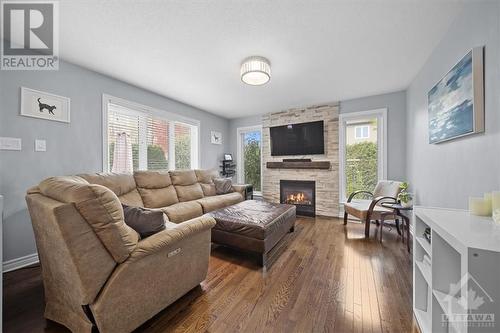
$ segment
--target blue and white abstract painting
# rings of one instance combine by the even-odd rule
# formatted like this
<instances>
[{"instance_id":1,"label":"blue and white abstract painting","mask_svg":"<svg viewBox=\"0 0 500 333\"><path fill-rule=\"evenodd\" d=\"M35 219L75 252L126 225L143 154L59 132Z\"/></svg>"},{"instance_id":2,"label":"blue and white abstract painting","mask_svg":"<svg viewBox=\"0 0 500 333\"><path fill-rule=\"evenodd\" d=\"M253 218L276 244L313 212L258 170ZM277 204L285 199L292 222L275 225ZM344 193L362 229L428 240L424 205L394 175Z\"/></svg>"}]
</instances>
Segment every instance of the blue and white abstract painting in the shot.
<instances>
[{"instance_id":1,"label":"blue and white abstract painting","mask_svg":"<svg viewBox=\"0 0 500 333\"><path fill-rule=\"evenodd\" d=\"M474 132L474 112L473 101L474 97L473 88L472 57L472 51L471 51L461 60L429 91L428 96L429 130L429 143L436 143L448 140Z\"/></svg>"}]
</instances>

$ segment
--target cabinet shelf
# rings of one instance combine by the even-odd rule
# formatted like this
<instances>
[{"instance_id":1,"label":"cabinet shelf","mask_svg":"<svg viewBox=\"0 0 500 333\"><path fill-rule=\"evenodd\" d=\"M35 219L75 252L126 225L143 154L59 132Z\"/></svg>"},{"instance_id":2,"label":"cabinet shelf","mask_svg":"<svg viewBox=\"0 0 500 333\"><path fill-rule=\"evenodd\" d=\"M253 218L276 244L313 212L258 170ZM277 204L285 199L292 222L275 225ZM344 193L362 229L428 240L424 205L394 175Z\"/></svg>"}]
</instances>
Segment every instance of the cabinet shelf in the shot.
<instances>
[{"instance_id":1,"label":"cabinet shelf","mask_svg":"<svg viewBox=\"0 0 500 333\"><path fill-rule=\"evenodd\" d=\"M416 260L415 259L415 263L419 269L427 283L428 284L430 285L431 283L431 267L428 265L420 261Z\"/></svg>"},{"instance_id":2,"label":"cabinet shelf","mask_svg":"<svg viewBox=\"0 0 500 333\"><path fill-rule=\"evenodd\" d=\"M432 332L431 327L432 327L431 322L430 314L427 312L422 310L416 309L414 309L414 313L418 323L420 326L422 332Z\"/></svg>"},{"instance_id":3,"label":"cabinet shelf","mask_svg":"<svg viewBox=\"0 0 500 333\"><path fill-rule=\"evenodd\" d=\"M500 228L490 219L471 215L468 211L436 208L415 207L413 218L415 229L413 259L413 301L413 312L422 333L460 332L469 333L481 332L475 327L470 325L475 319L467 314L486 313L491 314L492 318L500 316L500 307L493 301L500 298L500 289L498 285L500 254ZM470 290L474 291L478 297L482 297L484 301L479 308L470 307L475 301L463 296L470 296ZM422 235L430 230L432 242L428 242ZM430 257L431 265L427 264L424 260L426 256ZM460 286L454 289L454 285Z\"/></svg>"},{"instance_id":4,"label":"cabinet shelf","mask_svg":"<svg viewBox=\"0 0 500 333\"><path fill-rule=\"evenodd\" d=\"M431 245L425 238L420 236L416 236L415 238L416 240L429 256L431 256Z\"/></svg>"}]
</instances>

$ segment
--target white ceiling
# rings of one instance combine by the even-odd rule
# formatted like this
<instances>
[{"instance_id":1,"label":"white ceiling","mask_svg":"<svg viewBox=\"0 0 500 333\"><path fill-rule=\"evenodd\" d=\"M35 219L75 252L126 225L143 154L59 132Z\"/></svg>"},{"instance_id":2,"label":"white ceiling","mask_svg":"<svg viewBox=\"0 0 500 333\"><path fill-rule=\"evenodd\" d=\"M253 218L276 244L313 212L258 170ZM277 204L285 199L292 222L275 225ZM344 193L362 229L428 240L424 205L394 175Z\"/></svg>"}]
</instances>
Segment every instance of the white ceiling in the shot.
<instances>
[{"instance_id":1,"label":"white ceiling","mask_svg":"<svg viewBox=\"0 0 500 333\"><path fill-rule=\"evenodd\" d=\"M282 110L287 108L336 101L405 89L417 73L462 7L461 3L456 1L408 0L366 1L292 1L288 0L258 1L185 1L71 1L60 1L60 56L68 61L228 118L233 118ZM271 62L273 76L268 84L257 87L247 86L240 81L239 72L241 60L250 55L266 56Z\"/></svg>"}]
</instances>

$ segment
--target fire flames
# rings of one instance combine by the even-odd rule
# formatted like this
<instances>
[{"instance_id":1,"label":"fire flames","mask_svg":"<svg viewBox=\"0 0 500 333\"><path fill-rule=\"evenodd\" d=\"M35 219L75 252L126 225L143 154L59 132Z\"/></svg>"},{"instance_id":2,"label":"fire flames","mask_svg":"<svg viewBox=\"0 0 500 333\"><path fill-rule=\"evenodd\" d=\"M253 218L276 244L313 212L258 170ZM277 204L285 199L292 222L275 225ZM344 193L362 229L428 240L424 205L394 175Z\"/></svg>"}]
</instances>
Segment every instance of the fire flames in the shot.
<instances>
[{"instance_id":1,"label":"fire flames","mask_svg":"<svg viewBox=\"0 0 500 333\"><path fill-rule=\"evenodd\" d=\"M286 197L286 203L289 204L294 204L309 205L313 204L311 202L304 193L300 192L298 193L288 194Z\"/></svg>"}]
</instances>

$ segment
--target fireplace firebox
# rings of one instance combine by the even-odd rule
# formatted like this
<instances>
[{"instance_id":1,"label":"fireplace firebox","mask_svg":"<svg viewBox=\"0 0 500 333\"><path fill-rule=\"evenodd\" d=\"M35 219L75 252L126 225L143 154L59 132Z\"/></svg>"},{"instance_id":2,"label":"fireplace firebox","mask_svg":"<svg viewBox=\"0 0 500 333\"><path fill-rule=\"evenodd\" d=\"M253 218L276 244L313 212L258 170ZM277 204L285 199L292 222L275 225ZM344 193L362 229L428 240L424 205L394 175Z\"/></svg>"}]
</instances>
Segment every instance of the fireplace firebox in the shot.
<instances>
[{"instance_id":1,"label":"fireplace firebox","mask_svg":"<svg viewBox=\"0 0 500 333\"><path fill-rule=\"evenodd\" d=\"M315 181L286 180L280 180L280 202L287 204L292 204L296 206L297 212L298 215L315 216Z\"/></svg>"}]
</instances>

